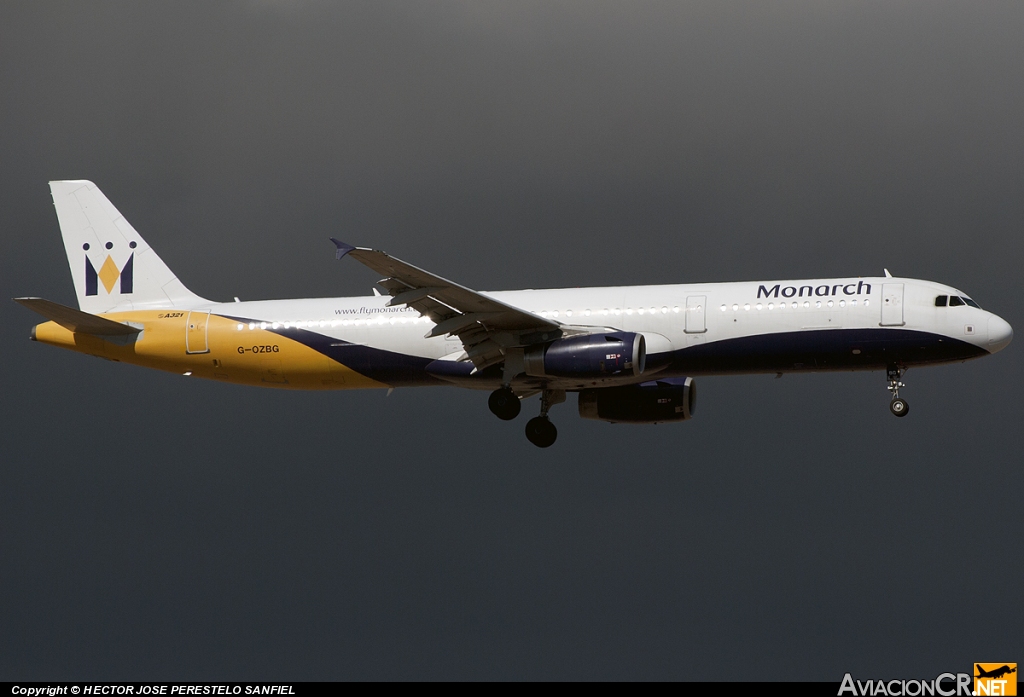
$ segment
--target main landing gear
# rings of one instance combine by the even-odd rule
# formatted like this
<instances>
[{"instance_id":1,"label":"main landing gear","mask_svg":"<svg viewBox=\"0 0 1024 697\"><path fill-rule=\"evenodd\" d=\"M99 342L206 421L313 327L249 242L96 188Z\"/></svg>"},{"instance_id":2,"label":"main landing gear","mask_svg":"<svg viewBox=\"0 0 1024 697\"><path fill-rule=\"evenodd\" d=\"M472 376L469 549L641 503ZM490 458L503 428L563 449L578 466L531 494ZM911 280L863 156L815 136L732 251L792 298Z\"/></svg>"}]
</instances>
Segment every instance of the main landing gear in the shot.
<instances>
[{"instance_id":1,"label":"main landing gear","mask_svg":"<svg viewBox=\"0 0 1024 697\"><path fill-rule=\"evenodd\" d=\"M557 429L549 419L548 412L551 406L565 401L566 395L564 390L550 390L546 389L541 392L541 411L540 415L529 420L525 430L528 440L535 445L542 448L546 448L552 445L557 438ZM491 411L502 420L513 420L518 416L521 410L520 398L508 386L504 386L491 393L488 401L488 405Z\"/></svg>"},{"instance_id":2,"label":"main landing gear","mask_svg":"<svg viewBox=\"0 0 1024 697\"><path fill-rule=\"evenodd\" d=\"M887 370L888 389L892 394L892 400L890 404L890 410L892 414L898 417L905 417L909 412L909 406L907 402L899 396L899 389L906 386L901 379L906 370L897 365L890 365Z\"/></svg>"},{"instance_id":3,"label":"main landing gear","mask_svg":"<svg viewBox=\"0 0 1024 697\"><path fill-rule=\"evenodd\" d=\"M521 410L521 406L520 401L511 388L506 386L496 390L489 396L488 405L491 411L499 418L506 421L515 419L519 414Z\"/></svg>"},{"instance_id":4,"label":"main landing gear","mask_svg":"<svg viewBox=\"0 0 1024 697\"><path fill-rule=\"evenodd\" d=\"M553 444L557 438L557 429L547 415L533 417L527 423L525 431L528 440L537 447L546 448Z\"/></svg>"},{"instance_id":5,"label":"main landing gear","mask_svg":"<svg viewBox=\"0 0 1024 697\"><path fill-rule=\"evenodd\" d=\"M528 440L537 447L546 448L552 445L557 437L557 429L548 417L548 412L551 406L565 401L566 395L565 390L552 390L544 389L541 394L541 412L539 416L533 418L527 423L525 431Z\"/></svg>"}]
</instances>

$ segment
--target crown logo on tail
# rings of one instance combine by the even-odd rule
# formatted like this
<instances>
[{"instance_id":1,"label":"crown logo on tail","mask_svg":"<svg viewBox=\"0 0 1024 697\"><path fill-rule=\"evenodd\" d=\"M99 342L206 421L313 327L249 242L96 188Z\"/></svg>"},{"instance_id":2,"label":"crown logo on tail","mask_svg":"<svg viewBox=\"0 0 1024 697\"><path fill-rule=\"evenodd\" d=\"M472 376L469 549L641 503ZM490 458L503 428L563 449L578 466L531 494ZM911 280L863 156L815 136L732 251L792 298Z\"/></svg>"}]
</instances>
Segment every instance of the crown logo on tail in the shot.
<instances>
[{"instance_id":1,"label":"crown logo on tail","mask_svg":"<svg viewBox=\"0 0 1024 697\"><path fill-rule=\"evenodd\" d=\"M88 256L86 256L85 282L86 288L86 296L97 296L100 281L108 294L112 292L115 285L120 280L120 294L129 294L133 292L133 264L134 254L132 254L123 267L119 269L111 256L107 256L98 273Z\"/></svg>"}]
</instances>

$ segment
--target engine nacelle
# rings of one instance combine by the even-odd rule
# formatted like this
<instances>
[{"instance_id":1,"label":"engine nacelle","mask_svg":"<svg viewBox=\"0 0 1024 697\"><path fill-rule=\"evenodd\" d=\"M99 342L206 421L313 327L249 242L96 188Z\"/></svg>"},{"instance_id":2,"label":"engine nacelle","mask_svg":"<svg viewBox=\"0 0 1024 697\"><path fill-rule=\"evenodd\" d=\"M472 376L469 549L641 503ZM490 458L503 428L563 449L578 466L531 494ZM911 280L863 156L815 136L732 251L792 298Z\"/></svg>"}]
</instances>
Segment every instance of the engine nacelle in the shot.
<instances>
[{"instance_id":1,"label":"engine nacelle","mask_svg":"<svg viewBox=\"0 0 1024 697\"><path fill-rule=\"evenodd\" d=\"M579 415L584 418L614 422L641 423L652 423L680 421L692 418L695 412L696 392L694 380L690 377L665 379L619 387L586 389L579 392Z\"/></svg>"},{"instance_id":2,"label":"engine nacelle","mask_svg":"<svg viewBox=\"0 0 1024 697\"><path fill-rule=\"evenodd\" d=\"M524 353L525 371L527 375L538 377L598 378L617 376L640 376L646 365L646 346L643 334L627 332L612 332L579 336L558 340L549 344L530 347Z\"/></svg>"}]
</instances>

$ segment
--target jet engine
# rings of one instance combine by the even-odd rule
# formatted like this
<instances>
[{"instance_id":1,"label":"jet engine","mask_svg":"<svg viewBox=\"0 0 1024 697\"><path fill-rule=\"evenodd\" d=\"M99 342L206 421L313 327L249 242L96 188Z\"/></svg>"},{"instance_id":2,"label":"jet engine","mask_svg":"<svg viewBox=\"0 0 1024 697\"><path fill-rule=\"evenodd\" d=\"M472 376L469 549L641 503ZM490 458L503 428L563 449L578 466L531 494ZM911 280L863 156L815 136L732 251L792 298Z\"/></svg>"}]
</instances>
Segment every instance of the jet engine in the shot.
<instances>
[{"instance_id":1,"label":"jet engine","mask_svg":"<svg viewBox=\"0 0 1024 697\"><path fill-rule=\"evenodd\" d=\"M525 373L537 377L598 378L617 376L638 376L643 373L646 362L646 346L643 334L627 332L612 332L571 337L555 341L549 344L530 347L524 353Z\"/></svg>"},{"instance_id":2,"label":"jet engine","mask_svg":"<svg viewBox=\"0 0 1024 697\"><path fill-rule=\"evenodd\" d=\"M594 388L583 390L579 393L579 415L584 418L613 422L652 423L680 421L692 418L695 412L696 392L694 380L688 377L663 379L634 385L606 388Z\"/></svg>"}]
</instances>

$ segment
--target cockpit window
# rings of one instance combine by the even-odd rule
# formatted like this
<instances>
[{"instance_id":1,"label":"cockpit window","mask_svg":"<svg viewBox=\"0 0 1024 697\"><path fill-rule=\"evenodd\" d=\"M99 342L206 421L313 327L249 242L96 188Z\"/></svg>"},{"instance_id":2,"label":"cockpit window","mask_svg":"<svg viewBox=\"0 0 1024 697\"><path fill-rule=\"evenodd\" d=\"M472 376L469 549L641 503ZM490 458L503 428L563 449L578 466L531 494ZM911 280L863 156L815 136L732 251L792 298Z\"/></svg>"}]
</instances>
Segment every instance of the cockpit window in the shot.
<instances>
[{"instance_id":1,"label":"cockpit window","mask_svg":"<svg viewBox=\"0 0 1024 697\"><path fill-rule=\"evenodd\" d=\"M935 298L935 303L934 303L936 307L945 307L947 304L947 295L940 295Z\"/></svg>"},{"instance_id":2,"label":"cockpit window","mask_svg":"<svg viewBox=\"0 0 1024 697\"><path fill-rule=\"evenodd\" d=\"M979 305L969 297L963 296L962 299L967 305L976 308L981 309Z\"/></svg>"},{"instance_id":3,"label":"cockpit window","mask_svg":"<svg viewBox=\"0 0 1024 697\"><path fill-rule=\"evenodd\" d=\"M958 296L950 296L949 301L949 306L951 307L958 306L962 306L966 304L963 299Z\"/></svg>"}]
</instances>

